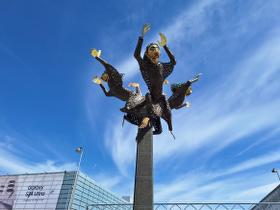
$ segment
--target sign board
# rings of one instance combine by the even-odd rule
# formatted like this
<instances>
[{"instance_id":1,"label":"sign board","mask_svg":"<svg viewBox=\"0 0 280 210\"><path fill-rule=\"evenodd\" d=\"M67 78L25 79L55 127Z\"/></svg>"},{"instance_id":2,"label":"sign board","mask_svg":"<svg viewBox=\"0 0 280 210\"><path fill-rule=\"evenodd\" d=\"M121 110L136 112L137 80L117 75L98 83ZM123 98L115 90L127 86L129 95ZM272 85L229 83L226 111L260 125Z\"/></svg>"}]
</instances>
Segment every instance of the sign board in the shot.
<instances>
[{"instance_id":1,"label":"sign board","mask_svg":"<svg viewBox=\"0 0 280 210\"><path fill-rule=\"evenodd\" d=\"M7 210L42 209L55 210L60 192L64 176L64 173L57 173L49 174L33 174L29 175L7 176L0 176L0 210Z\"/></svg>"}]
</instances>

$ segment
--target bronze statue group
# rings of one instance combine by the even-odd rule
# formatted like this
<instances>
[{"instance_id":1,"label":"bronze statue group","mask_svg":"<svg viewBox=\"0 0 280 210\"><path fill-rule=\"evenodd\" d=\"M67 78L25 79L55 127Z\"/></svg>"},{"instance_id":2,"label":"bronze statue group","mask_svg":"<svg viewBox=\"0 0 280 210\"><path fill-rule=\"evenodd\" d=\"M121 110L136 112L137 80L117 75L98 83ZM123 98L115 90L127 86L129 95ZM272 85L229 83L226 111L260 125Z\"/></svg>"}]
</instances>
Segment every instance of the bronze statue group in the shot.
<instances>
[{"instance_id":1,"label":"bronze statue group","mask_svg":"<svg viewBox=\"0 0 280 210\"><path fill-rule=\"evenodd\" d=\"M119 73L117 69L101 58L101 51L94 49L91 51L91 55L97 59L106 69L100 78L96 77L92 81L100 85L100 86L106 96L113 96L125 102L125 106L120 109L124 114L124 120L138 126L138 131L136 139L139 142L149 130L153 127L153 136L162 133L161 118L166 121L169 130L173 136L175 138L172 132L172 109L178 109L189 106L188 102L184 103L185 97L192 93L191 84L199 80L200 74L196 75L194 78L183 83L172 84L171 87L172 94L168 99L163 92L163 84L167 83L166 79L172 72L176 63L175 58L167 46L167 41L165 36L160 32L161 41L157 43L151 43L147 46L143 57L141 56L141 52L144 36L150 29L150 25L146 24L143 27L142 32L138 40L134 55L134 56L138 63L141 74L148 88L149 92L144 96L142 94L138 83L129 83L129 86L135 88L135 91L131 91L123 87L123 74ZM165 63L159 61L160 53L160 47L163 47L167 54L170 61ZM108 84L109 90L107 91L103 84L103 81Z\"/></svg>"}]
</instances>

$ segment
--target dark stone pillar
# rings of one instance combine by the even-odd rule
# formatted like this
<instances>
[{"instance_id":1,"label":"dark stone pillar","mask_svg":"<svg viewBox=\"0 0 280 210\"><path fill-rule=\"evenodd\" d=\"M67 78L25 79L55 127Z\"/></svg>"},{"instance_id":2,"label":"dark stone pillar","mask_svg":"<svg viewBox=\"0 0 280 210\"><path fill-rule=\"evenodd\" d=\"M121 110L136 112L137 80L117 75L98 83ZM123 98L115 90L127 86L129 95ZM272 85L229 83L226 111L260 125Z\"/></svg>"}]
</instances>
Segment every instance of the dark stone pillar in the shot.
<instances>
[{"instance_id":1,"label":"dark stone pillar","mask_svg":"<svg viewBox=\"0 0 280 210\"><path fill-rule=\"evenodd\" d=\"M135 177L134 196L134 201L133 210L152 210L153 208L153 138L152 129L150 129L146 134L143 139L139 142L137 142L136 167Z\"/></svg>"}]
</instances>

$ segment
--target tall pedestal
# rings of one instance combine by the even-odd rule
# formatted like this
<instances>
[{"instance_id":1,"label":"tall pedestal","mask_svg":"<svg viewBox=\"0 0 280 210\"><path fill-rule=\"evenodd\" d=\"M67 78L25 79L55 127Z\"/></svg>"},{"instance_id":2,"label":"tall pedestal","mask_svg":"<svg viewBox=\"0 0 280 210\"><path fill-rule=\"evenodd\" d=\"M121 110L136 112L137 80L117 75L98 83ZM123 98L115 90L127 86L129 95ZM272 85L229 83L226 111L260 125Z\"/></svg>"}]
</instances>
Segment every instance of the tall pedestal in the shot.
<instances>
[{"instance_id":1,"label":"tall pedestal","mask_svg":"<svg viewBox=\"0 0 280 210\"><path fill-rule=\"evenodd\" d=\"M136 167L135 178L134 195L134 199L133 210L152 210L153 208L153 138L152 129L150 129L146 134L143 139L139 142L137 142Z\"/></svg>"}]
</instances>

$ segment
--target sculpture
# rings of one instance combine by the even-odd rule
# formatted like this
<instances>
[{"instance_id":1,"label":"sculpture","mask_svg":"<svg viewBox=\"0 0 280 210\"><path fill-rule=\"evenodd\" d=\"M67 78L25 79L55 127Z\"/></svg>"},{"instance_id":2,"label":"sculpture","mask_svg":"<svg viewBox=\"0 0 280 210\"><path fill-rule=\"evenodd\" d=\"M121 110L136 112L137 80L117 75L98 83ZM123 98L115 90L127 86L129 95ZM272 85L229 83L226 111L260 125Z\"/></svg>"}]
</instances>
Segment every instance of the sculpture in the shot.
<instances>
[{"instance_id":1,"label":"sculpture","mask_svg":"<svg viewBox=\"0 0 280 210\"><path fill-rule=\"evenodd\" d=\"M193 79L184 83L172 84L171 87L172 95L167 99L163 92L163 84L165 83L166 79L172 72L176 63L175 58L167 46L167 39L161 32L160 35L161 41L157 43L150 43L146 48L143 58L141 56L141 52L144 36L150 29L150 25L145 24L138 40L134 55L139 65L141 74L149 90L149 92L143 97L138 83L129 83L129 86L134 87L136 91L131 91L123 87L123 74L119 73L117 69L101 58L101 51L93 49L90 54L104 66L105 70L101 77L102 78L95 77L92 81L99 85L106 96L113 96L125 102L125 106L120 109L124 114L123 119L133 124L138 126L138 133L136 139L137 141L141 140L147 131L153 127L153 136L162 133L162 127L160 118L164 119L167 122L169 130L173 136L175 138L172 132L172 118L171 109L179 109L183 107L187 107L191 106L188 102L184 103L185 97L192 93L191 84L198 81L201 74L196 75ZM164 48L170 60L169 62L165 63L159 62L160 52L160 46ZM109 90L107 91L102 82L103 81L108 84Z\"/></svg>"},{"instance_id":2,"label":"sculpture","mask_svg":"<svg viewBox=\"0 0 280 210\"><path fill-rule=\"evenodd\" d=\"M143 42L144 36L150 29L150 25L146 24L143 27L141 35L138 39L137 45L134 54L134 56L138 62L142 76L145 82L148 87L149 91L146 95L146 99L148 106L148 110L150 115L155 115L163 118L167 122L168 126L170 132L172 132L172 120L171 111L166 99L165 95L163 95L162 91L163 87L163 83L166 79L171 73L176 63L175 59L173 55L167 46L167 41L165 36L161 32L160 34L161 40L159 44L154 43L150 43L146 48L145 54L142 59L141 54L141 50ZM160 50L159 45L163 47L165 50L171 62L163 63L159 62ZM160 104L160 110L158 107L154 107L155 104Z\"/></svg>"},{"instance_id":3,"label":"sculpture","mask_svg":"<svg viewBox=\"0 0 280 210\"><path fill-rule=\"evenodd\" d=\"M101 77L95 77L92 81L100 86L106 96L113 96L125 102L124 107L120 109L124 114L123 119L133 124L138 126L137 141L136 163L135 176L133 210L153 210L153 205L153 136L162 133L161 117L167 122L168 128L174 138L172 124L172 117L171 110L190 106L190 102L184 102L186 97L192 93L192 84L200 79L200 74L196 75L194 78L183 83L172 84L171 89L172 95L167 99L163 92L163 85L168 77L171 73L176 63L174 56L166 45L167 41L166 37L160 32L161 41L157 43L152 43L147 46L143 58L141 56L141 50L144 36L150 29L149 25L145 24L143 28L135 50L134 55L139 65L141 74L149 90L149 92L143 97L138 83L129 83L129 86L134 87L136 91L131 91L123 87L123 74L119 73L113 66L101 58L101 51L94 49L91 52L92 56L96 58L105 68L105 70ZM164 48L170 60L166 63L159 62L160 52L160 46ZM103 81L108 84L109 90L106 90Z\"/></svg>"}]
</instances>

